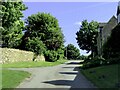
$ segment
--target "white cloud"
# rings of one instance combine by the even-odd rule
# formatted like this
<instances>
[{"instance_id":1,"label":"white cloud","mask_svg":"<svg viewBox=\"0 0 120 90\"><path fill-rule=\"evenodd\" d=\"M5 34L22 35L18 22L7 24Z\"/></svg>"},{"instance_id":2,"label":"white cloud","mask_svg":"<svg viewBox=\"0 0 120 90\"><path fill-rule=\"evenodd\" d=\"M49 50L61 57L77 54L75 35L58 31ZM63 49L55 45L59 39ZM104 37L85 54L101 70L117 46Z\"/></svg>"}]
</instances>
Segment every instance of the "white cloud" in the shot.
<instances>
[{"instance_id":1,"label":"white cloud","mask_svg":"<svg viewBox=\"0 0 120 90\"><path fill-rule=\"evenodd\" d=\"M75 25L82 25L82 22L76 22Z\"/></svg>"},{"instance_id":2,"label":"white cloud","mask_svg":"<svg viewBox=\"0 0 120 90\"><path fill-rule=\"evenodd\" d=\"M83 55L87 56L91 54L91 52L87 53L87 51L85 50L81 50L80 48L80 54Z\"/></svg>"}]
</instances>

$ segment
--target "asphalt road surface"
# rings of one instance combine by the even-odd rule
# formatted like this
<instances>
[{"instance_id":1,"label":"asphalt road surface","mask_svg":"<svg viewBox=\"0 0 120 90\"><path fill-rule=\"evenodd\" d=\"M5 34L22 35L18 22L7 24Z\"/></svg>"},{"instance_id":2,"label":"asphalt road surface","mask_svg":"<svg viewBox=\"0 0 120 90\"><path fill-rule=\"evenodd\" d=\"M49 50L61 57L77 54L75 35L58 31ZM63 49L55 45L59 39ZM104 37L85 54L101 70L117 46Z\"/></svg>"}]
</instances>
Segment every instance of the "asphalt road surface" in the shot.
<instances>
[{"instance_id":1,"label":"asphalt road surface","mask_svg":"<svg viewBox=\"0 0 120 90\"><path fill-rule=\"evenodd\" d=\"M59 65L50 67L45 67L29 68L19 68L14 70L21 70L30 72L32 74L30 78L25 79L17 88L64 88L68 89L77 88L96 88L95 86L82 75L79 68L80 64L80 61L75 60L71 60L69 61L64 64Z\"/></svg>"}]
</instances>

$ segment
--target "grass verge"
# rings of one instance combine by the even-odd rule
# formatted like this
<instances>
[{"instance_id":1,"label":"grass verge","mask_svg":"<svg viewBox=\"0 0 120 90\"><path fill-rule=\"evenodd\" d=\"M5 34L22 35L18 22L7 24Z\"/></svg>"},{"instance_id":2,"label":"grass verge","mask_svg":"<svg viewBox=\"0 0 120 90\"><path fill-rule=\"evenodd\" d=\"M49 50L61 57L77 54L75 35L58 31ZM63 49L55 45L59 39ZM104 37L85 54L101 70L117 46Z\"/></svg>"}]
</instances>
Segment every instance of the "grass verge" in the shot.
<instances>
[{"instance_id":1,"label":"grass verge","mask_svg":"<svg viewBox=\"0 0 120 90\"><path fill-rule=\"evenodd\" d=\"M11 70L3 69L2 72L2 86L3 90L5 88L14 88L20 84L20 82L22 82L25 78L30 77L31 74L27 72L23 71L19 71Z\"/></svg>"},{"instance_id":2,"label":"grass verge","mask_svg":"<svg viewBox=\"0 0 120 90\"><path fill-rule=\"evenodd\" d=\"M27 68L36 67L40 67L53 66L65 63L67 60L59 60L55 62L46 62L42 61L36 62L30 61L32 62L28 61L30 62L18 62L6 64L2 64L2 67L5 68Z\"/></svg>"},{"instance_id":3,"label":"grass verge","mask_svg":"<svg viewBox=\"0 0 120 90\"><path fill-rule=\"evenodd\" d=\"M87 79L88 77L88 81L89 80L99 88L118 88L119 87L120 89L120 85L119 76L120 78L119 73L119 69L118 71L119 67L118 68L119 65L118 64L114 64L114 65L101 66L101 67L92 68L80 71L86 76Z\"/></svg>"}]
</instances>

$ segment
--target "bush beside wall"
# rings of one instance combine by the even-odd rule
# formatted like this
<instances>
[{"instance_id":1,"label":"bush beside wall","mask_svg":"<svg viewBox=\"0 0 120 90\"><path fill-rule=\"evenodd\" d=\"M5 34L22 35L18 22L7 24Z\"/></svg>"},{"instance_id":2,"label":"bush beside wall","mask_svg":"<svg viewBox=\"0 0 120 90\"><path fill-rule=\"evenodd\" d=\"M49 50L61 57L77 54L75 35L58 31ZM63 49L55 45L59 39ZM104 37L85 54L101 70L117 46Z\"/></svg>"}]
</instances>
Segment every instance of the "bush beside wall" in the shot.
<instances>
[{"instance_id":1,"label":"bush beside wall","mask_svg":"<svg viewBox=\"0 0 120 90\"><path fill-rule=\"evenodd\" d=\"M2 53L1 58L2 56L2 61L0 63L10 63L14 62L27 61L32 61L34 57L34 53L29 51L25 51L17 49L4 48L0 48L0 50ZM35 60L36 61L45 61L45 59L43 55L39 56L37 56Z\"/></svg>"}]
</instances>

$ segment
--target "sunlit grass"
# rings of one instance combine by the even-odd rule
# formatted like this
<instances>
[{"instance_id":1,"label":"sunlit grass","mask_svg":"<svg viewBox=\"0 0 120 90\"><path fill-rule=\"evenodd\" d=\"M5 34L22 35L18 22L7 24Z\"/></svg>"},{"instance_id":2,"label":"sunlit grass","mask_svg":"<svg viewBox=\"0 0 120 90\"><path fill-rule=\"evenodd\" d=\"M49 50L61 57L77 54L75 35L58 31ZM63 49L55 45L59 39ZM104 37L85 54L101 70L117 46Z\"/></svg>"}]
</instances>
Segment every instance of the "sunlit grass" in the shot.
<instances>
[{"instance_id":1,"label":"sunlit grass","mask_svg":"<svg viewBox=\"0 0 120 90\"><path fill-rule=\"evenodd\" d=\"M11 70L3 69L2 72L2 88L14 88L20 84L20 82L22 82L25 78L30 77L31 74L27 72L23 71L19 71Z\"/></svg>"},{"instance_id":2,"label":"sunlit grass","mask_svg":"<svg viewBox=\"0 0 120 90\"><path fill-rule=\"evenodd\" d=\"M5 68L25 68L38 67L42 67L53 66L65 63L67 60L59 60L55 62L47 62L43 61L35 62L31 61L27 62L16 62L7 64L3 64L2 67Z\"/></svg>"}]
</instances>

